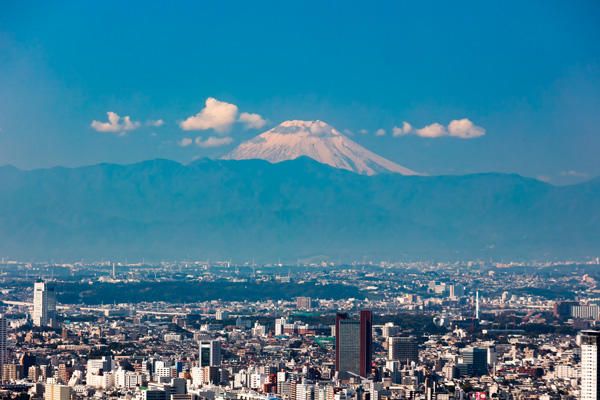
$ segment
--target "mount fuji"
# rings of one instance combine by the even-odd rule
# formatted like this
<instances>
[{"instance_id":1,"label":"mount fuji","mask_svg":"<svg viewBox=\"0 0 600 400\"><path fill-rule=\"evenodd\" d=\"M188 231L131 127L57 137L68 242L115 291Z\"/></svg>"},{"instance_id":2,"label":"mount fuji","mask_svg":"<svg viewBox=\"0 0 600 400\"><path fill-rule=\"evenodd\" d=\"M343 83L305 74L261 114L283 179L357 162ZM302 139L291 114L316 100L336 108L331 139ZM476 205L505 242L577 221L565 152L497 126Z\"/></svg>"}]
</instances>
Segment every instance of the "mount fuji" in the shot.
<instances>
[{"instance_id":1,"label":"mount fuji","mask_svg":"<svg viewBox=\"0 0 600 400\"><path fill-rule=\"evenodd\" d=\"M387 173L391 172L406 175L419 175L418 173L393 162L370 151L353 141L326 123L318 120L312 121L291 120L286 121L248 141L242 143L223 158L236 160L255 159L262 159L274 163L295 159L305 155L319 162L336 168L349 170L359 174L372 175L383 172Z\"/></svg>"}]
</instances>

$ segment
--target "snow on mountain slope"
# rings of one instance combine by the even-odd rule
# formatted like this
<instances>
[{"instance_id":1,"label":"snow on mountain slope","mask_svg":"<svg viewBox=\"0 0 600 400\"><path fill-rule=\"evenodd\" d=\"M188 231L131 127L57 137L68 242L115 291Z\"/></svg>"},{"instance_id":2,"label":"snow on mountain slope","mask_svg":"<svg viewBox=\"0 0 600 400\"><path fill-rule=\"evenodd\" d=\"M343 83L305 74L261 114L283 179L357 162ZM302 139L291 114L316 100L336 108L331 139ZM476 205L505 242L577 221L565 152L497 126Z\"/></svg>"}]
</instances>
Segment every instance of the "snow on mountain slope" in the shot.
<instances>
[{"instance_id":1,"label":"snow on mountain slope","mask_svg":"<svg viewBox=\"0 0 600 400\"><path fill-rule=\"evenodd\" d=\"M244 159L262 159L275 163L300 157L307 156L319 162L338 168L349 170L360 174L371 175L382 172L393 172L408 175L413 175L417 173L380 156L368 150L351 140L329 125L321 121L305 121L294 120L284 122L248 141L242 143L223 158L239 160Z\"/></svg>"}]
</instances>

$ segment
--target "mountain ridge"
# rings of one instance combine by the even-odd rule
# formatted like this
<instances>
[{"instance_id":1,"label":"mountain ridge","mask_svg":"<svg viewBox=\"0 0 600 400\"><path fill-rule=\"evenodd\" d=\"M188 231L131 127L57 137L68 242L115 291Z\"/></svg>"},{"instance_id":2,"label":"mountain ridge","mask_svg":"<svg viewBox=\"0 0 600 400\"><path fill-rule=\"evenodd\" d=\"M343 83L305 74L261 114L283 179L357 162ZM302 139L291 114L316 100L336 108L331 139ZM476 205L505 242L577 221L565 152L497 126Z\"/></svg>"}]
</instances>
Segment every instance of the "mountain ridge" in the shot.
<instances>
[{"instance_id":1,"label":"mountain ridge","mask_svg":"<svg viewBox=\"0 0 600 400\"><path fill-rule=\"evenodd\" d=\"M303 158L274 164L261 160L200 160L186 165L162 159L125 165L106 164L68 169L21 170L0 168L0 255L28 260L131 259L159 260L192 258L230 259L241 262L254 258L260 263L279 259L291 262L316 256L345 261L372 257L376 259L445 260L484 258L513 259L552 259L595 256L600 244L600 188L595 184L560 187L514 174L489 173L468 175L410 176L395 174L360 175L319 163L309 158Z\"/></svg>"}]
</instances>

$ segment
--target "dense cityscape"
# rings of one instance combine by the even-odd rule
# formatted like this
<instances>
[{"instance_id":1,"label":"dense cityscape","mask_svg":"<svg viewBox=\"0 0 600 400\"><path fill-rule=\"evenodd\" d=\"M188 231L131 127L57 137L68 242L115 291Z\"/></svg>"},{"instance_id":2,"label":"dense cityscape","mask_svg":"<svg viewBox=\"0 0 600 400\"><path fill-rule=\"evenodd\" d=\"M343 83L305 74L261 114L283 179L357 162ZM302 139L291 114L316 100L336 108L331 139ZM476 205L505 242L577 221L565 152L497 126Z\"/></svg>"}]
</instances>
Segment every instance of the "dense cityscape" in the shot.
<instances>
[{"instance_id":1,"label":"dense cityscape","mask_svg":"<svg viewBox=\"0 0 600 400\"><path fill-rule=\"evenodd\" d=\"M0 5L0 400L600 400L600 1L280 1L87 1L1 0Z\"/></svg>"},{"instance_id":2,"label":"dense cityscape","mask_svg":"<svg viewBox=\"0 0 600 400\"><path fill-rule=\"evenodd\" d=\"M600 320L598 259L582 263L505 264L484 262L454 263L358 263L351 265L316 264L288 266L198 262L164 263L156 265L111 263L83 264L34 264L3 260L1 267L3 315L0 321L0 345L3 397L8 398L72 399L92 397L102 399L380 400L399 399L595 399L599 333L592 330Z\"/></svg>"}]
</instances>

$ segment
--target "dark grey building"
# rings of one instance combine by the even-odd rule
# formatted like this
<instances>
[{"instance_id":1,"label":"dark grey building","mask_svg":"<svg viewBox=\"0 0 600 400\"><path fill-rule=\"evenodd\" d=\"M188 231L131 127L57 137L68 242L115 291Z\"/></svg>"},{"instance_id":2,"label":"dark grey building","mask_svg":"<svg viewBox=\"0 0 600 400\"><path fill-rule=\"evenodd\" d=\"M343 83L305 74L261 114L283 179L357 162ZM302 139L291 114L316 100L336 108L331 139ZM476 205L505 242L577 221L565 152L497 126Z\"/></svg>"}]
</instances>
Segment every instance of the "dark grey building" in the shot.
<instances>
[{"instance_id":1,"label":"dark grey building","mask_svg":"<svg viewBox=\"0 0 600 400\"><path fill-rule=\"evenodd\" d=\"M347 314L336 314L336 370L340 379L346 379L359 376L366 377L371 373L372 365L372 330L371 311L364 310L360 312L360 319L349 319Z\"/></svg>"},{"instance_id":2,"label":"dark grey building","mask_svg":"<svg viewBox=\"0 0 600 400\"><path fill-rule=\"evenodd\" d=\"M462 352L463 362L457 365L459 369L461 375L470 376L481 376L487 374L487 349L479 348L465 348Z\"/></svg>"},{"instance_id":3,"label":"dark grey building","mask_svg":"<svg viewBox=\"0 0 600 400\"><path fill-rule=\"evenodd\" d=\"M404 364L408 364L414 361L417 364L419 356L418 342L415 336L408 336L406 337L392 337L388 338L388 358L391 360L398 361Z\"/></svg>"}]
</instances>

